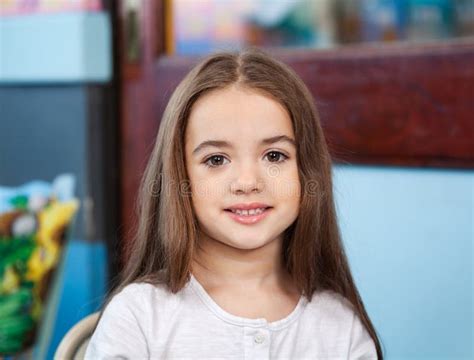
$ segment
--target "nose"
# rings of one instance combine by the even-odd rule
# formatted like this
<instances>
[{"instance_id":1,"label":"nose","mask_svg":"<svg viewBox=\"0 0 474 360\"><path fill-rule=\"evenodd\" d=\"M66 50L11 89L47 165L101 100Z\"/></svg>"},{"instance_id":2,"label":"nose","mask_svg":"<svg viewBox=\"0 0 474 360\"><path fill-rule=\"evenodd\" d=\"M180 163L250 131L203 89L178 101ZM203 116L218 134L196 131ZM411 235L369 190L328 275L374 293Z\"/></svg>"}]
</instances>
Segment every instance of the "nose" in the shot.
<instances>
[{"instance_id":1,"label":"nose","mask_svg":"<svg viewBox=\"0 0 474 360\"><path fill-rule=\"evenodd\" d=\"M259 176L259 171L255 163L249 164L251 163L240 166L237 170L237 176L231 184L231 193L240 193L259 192L262 190L263 184Z\"/></svg>"}]
</instances>

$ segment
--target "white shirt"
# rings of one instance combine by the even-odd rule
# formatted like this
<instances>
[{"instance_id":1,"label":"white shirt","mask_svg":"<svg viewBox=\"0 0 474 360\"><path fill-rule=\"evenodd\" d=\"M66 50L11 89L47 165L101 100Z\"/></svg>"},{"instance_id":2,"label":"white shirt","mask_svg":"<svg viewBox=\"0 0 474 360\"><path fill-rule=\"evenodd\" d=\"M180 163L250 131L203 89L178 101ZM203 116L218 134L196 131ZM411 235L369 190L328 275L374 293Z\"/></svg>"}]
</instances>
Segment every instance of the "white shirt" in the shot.
<instances>
[{"instance_id":1,"label":"white shirt","mask_svg":"<svg viewBox=\"0 0 474 360\"><path fill-rule=\"evenodd\" d=\"M131 359L307 359L377 359L375 345L359 319L351 309L349 302L337 293L329 291L315 293L310 303L302 296L293 311L286 317L277 321L269 322L263 318L253 319L236 316L227 312L215 302L192 274L190 281L178 293L173 294L162 285L157 286L145 283L134 283L127 286L113 298L106 308L99 324L90 341L85 355L85 359L108 359L112 358Z\"/></svg>"}]
</instances>

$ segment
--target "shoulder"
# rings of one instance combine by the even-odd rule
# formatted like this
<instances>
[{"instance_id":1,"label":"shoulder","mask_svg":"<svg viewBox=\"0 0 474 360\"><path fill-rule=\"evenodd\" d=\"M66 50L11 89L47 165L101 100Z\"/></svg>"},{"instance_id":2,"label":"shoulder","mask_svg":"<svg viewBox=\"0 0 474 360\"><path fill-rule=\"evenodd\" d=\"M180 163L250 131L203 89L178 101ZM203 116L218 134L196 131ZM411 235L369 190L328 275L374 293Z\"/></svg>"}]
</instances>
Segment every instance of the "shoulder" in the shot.
<instances>
[{"instance_id":1,"label":"shoulder","mask_svg":"<svg viewBox=\"0 0 474 360\"><path fill-rule=\"evenodd\" d=\"M337 292L330 290L324 290L315 293L311 301L307 306L309 312L312 318L316 318L321 327L326 329L330 329L338 333L344 333L359 332L364 330L359 317L351 302L346 298Z\"/></svg>"},{"instance_id":2,"label":"shoulder","mask_svg":"<svg viewBox=\"0 0 474 360\"><path fill-rule=\"evenodd\" d=\"M166 286L162 284L155 284L144 282L137 283L132 283L127 285L112 297L107 307L111 307L115 310L123 308L126 308L135 313L142 313L150 315L150 313L158 310L162 313L166 313L178 307L180 302L180 294L174 294L168 290Z\"/></svg>"},{"instance_id":3,"label":"shoulder","mask_svg":"<svg viewBox=\"0 0 474 360\"><path fill-rule=\"evenodd\" d=\"M342 323L352 323L355 313L352 304L344 297L342 295L331 290L322 290L314 293L311 301L307 306L313 311L321 314L323 318L327 321Z\"/></svg>"},{"instance_id":4,"label":"shoulder","mask_svg":"<svg viewBox=\"0 0 474 360\"><path fill-rule=\"evenodd\" d=\"M113 296L105 307L87 349L86 359L109 358L149 358L149 346L154 341L153 330L158 324L166 324L168 320L174 313L180 302L180 296L169 292L164 286L147 283L133 283L125 286Z\"/></svg>"},{"instance_id":5,"label":"shoulder","mask_svg":"<svg viewBox=\"0 0 474 360\"><path fill-rule=\"evenodd\" d=\"M349 346L349 359L377 359L375 344L354 308L351 302L340 294L330 290L325 290L320 292L315 293L312 300L308 305L314 316L317 316L320 325L326 334L330 334L339 340L345 338Z\"/></svg>"},{"instance_id":6,"label":"shoulder","mask_svg":"<svg viewBox=\"0 0 474 360\"><path fill-rule=\"evenodd\" d=\"M132 301L139 302L143 303L155 301L158 299L164 299L169 297L172 293L168 291L164 285L160 284L154 284L146 282L140 282L136 283L131 283L123 287L118 293L114 295L113 300L123 302Z\"/></svg>"}]
</instances>

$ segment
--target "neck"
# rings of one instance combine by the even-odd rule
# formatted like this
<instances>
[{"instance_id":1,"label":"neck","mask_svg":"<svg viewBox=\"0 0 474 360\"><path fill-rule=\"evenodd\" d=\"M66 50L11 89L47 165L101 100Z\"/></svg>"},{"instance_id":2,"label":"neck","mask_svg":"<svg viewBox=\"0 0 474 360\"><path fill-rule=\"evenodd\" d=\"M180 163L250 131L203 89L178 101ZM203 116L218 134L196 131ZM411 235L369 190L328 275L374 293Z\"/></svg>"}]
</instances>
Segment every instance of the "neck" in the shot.
<instances>
[{"instance_id":1,"label":"neck","mask_svg":"<svg viewBox=\"0 0 474 360\"><path fill-rule=\"evenodd\" d=\"M289 275L284 268L282 261L281 251L282 247L282 237L270 242L264 246L256 249L238 249L206 236L201 236L198 242L198 246L192 264L192 271L194 276L204 285L209 288L222 287L243 287L248 290L262 290L276 287L282 289L291 287L290 282Z\"/></svg>"}]
</instances>

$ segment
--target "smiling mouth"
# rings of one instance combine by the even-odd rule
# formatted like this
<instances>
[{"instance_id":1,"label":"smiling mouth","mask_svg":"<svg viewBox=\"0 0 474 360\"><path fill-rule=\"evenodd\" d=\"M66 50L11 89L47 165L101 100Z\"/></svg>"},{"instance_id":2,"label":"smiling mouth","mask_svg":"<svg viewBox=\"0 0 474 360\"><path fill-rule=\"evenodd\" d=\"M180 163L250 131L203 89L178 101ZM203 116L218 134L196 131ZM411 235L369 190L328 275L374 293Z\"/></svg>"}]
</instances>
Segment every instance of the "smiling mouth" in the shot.
<instances>
[{"instance_id":1,"label":"smiling mouth","mask_svg":"<svg viewBox=\"0 0 474 360\"><path fill-rule=\"evenodd\" d=\"M269 214L273 208L271 206L266 208L261 208L260 210L248 211L243 211L241 212L236 210L224 209L229 215L232 219L238 223L245 225L250 225L255 224L266 218Z\"/></svg>"},{"instance_id":2,"label":"smiling mouth","mask_svg":"<svg viewBox=\"0 0 474 360\"><path fill-rule=\"evenodd\" d=\"M249 210L225 209L223 210L240 216L242 216L249 217L259 215L263 213L267 210L273 208L271 207L264 207L262 208L258 208Z\"/></svg>"}]
</instances>

